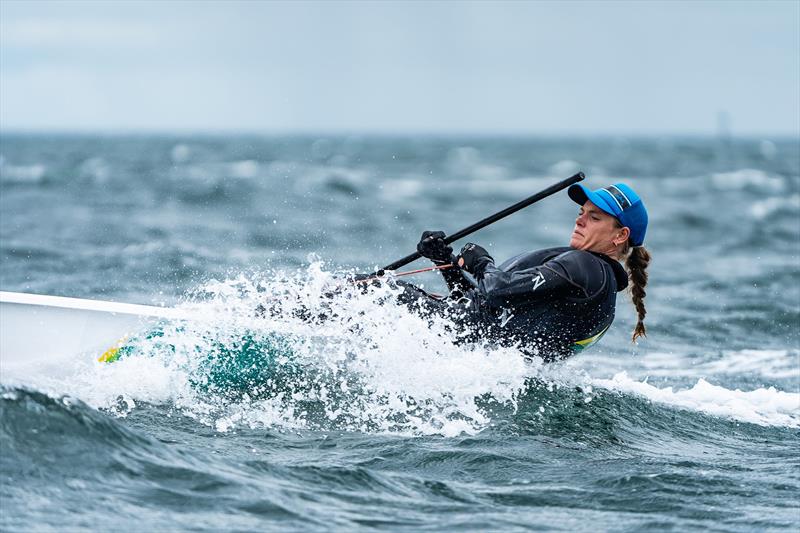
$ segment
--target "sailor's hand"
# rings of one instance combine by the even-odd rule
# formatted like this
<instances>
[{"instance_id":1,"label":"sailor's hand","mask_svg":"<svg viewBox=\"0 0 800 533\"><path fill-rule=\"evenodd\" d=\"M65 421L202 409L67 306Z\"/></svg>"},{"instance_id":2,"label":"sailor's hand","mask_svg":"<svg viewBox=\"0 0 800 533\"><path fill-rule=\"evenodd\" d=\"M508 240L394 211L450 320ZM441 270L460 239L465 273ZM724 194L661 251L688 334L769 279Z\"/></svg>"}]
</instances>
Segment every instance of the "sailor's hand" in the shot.
<instances>
[{"instance_id":1,"label":"sailor's hand","mask_svg":"<svg viewBox=\"0 0 800 533\"><path fill-rule=\"evenodd\" d=\"M453 250L451 246L447 245L444 240L446 234L441 231L424 231L417 246L417 250L420 255L429 259L436 264L440 265L448 263L452 261Z\"/></svg>"},{"instance_id":2,"label":"sailor's hand","mask_svg":"<svg viewBox=\"0 0 800 533\"><path fill-rule=\"evenodd\" d=\"M482 277L487 265L494 261L487 251L481 246L471 243L467 243L460 252L456 260L459 267L473 275L479 278Z\"/></svg>"}]
</instances>

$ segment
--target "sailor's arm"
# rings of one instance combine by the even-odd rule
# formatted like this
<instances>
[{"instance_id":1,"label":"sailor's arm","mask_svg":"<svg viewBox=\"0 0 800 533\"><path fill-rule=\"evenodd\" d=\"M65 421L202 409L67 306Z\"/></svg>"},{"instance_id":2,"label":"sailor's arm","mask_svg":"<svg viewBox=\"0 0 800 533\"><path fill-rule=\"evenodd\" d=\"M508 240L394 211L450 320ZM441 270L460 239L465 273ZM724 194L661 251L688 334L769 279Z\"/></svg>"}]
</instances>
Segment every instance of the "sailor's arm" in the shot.
<instances>
[{"instance_id":1,"label":"sailor's arm","mask_svg":"<svg viewBox=\"0 0 800 533\"><path fill-rule=\"evenodd\" d=\"M457 259L464 269L472 273L478 282L478 287L486 302L493 307L551 301L563 298L589 296L591 281L581 272L587 270L580 265L588 258L581 256L569 257L572 253L564 254L542 264L530 268L508 272L498 269L490 255L478 245L467 244Z\"/></svg>"},{"instance_id":2,"label":"sailor's arm","mask_svg":"<svg viewBox=\"0 0 800 533\"><path fill-rule=\"evenodd\" d=\"M440 271L451 293L458 292L463 294L475 288L477 284L465 275L463 270L455 267L456 258L453 255L451 261L455 268L444 269Z\"/></svg>"},{"instance_id":3,"label":"sailor's arm","mask_svg":"<svg viewBox=\"0 0 800 533\"><path fill-rule=\"evenodd\" d=\"M453 254L452 248L444 242L445 234L440 231L424 231L417 246L418 252L424 257L429 259L438 266L442 265L451 264L455 265L456 258ZM451 293L457 291L463 293L475 288L475 283L465 275L461 269L457 268L441 269L440 271Z\"/></svg>"},{"instance_id":4,"label":"sailor's arm","mask_svg":"<svg viewBox=\"0 0 800 533\"><path fill-rule=\"evenodd\" d=\"M478 285L488 304L493 307L500 307L508 305L516 305L533 302L547 302L574 295L575 287L571 280L546 263L542 265L509 273L500 270L492 263L487 266L479 280Z\"/></svg>"}]
</instances>

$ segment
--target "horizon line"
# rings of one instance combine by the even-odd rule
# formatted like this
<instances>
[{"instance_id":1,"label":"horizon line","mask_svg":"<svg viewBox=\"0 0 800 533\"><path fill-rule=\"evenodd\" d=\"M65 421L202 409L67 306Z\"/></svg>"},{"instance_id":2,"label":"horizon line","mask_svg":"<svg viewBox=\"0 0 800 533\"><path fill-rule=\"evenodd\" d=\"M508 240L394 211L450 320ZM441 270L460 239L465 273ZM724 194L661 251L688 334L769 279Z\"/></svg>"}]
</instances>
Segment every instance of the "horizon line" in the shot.
<instances>
[{"instance_id":1,"label":"horizon line","mask_svg":"<svg viewBox=\"0 0 800 533\"><path fill-rule=\"evenodd\" d=\"M208 136L233 137L237 136L272 137L383 137L406 138L414 137L433 138L540 138L544 137L563 138L694 138L723 140L734 139L756 139L800 140L800 128L794 132L779 131L773 132L758 131L732 132L682 131L675 130L655 131L632 130L628 131L555 131L487 130L483 131L473 130L436 130L332 129L280 129L222 128L218 129L188 128L44 128L0 128L0 135L12 136L17 135L116 136L120 137L155 136L173 137L178 136Z\"/></svg>"}]
</instances>

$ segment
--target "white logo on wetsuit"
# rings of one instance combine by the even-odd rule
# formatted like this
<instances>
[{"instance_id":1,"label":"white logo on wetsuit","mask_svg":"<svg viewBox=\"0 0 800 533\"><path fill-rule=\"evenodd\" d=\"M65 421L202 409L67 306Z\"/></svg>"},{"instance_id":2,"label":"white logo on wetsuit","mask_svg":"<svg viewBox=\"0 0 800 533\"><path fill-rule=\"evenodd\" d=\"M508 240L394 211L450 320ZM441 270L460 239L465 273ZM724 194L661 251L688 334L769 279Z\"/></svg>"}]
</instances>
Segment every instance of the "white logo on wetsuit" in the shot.
<instances>
[{"instance_id":1,"label":"white logo on wetsuit","mask_svg":"<svg viewBox=\"0 0 800 533\"><path fill-rule=\"evenodd\" d=\"M540 271L540 273L538 273L536 277L532 280L534 285L532 290L535 291L537 288L545 283L545 280L543 275Z\"/></svg>"}]
</instances>

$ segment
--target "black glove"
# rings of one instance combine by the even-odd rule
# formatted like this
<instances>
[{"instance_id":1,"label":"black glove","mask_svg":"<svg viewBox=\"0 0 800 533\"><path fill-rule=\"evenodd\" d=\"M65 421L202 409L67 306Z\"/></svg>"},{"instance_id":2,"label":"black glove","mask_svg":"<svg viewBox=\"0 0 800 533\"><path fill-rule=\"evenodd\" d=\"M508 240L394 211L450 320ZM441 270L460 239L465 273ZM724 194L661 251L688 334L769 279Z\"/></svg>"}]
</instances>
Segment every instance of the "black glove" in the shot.
<instances>
[{"instance_id":1,"label":"black glove","mask_svg":"<svg viewBox=\"0 0 800 533\"><path fill-rule=\"evenodd\" d=\"M487 251L481 246L471 243L467 243L460 252L456 260L459 267L473 275L479 278L483 276L486 266L494 261Z\"/></svg>"},{"instance_id":2,"label":"black glove","mask_svg":"<svg viewBox=\"0 0 800 533\"><path fill-rule=\"evenodd\" d=\"M417 250L421 256L429 259L438 265L446 264L452 261L453 248L444 242L445 233L441 231L424 231L417 246Z\"/></svg>"}]
</instances>

